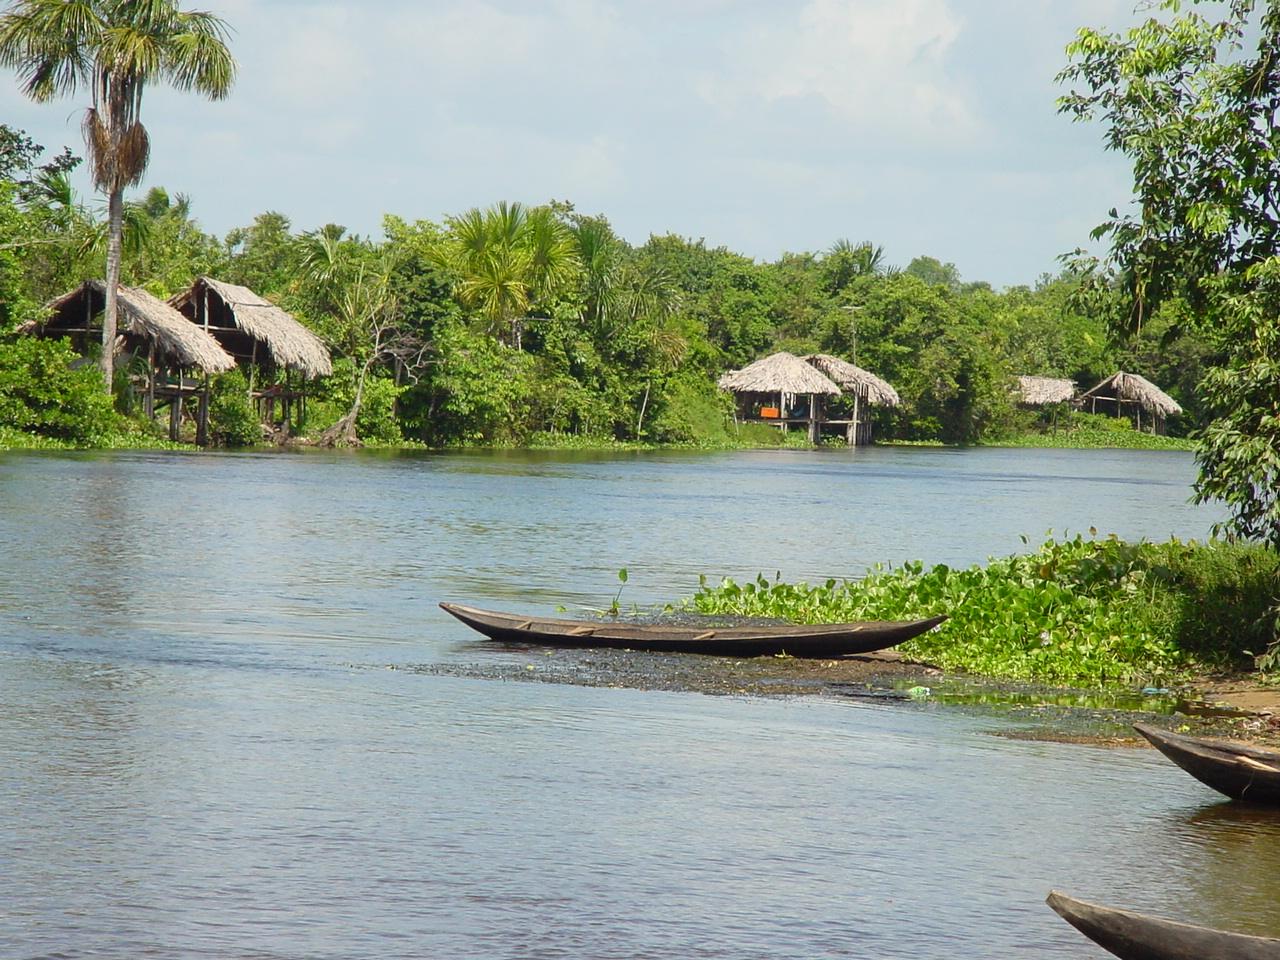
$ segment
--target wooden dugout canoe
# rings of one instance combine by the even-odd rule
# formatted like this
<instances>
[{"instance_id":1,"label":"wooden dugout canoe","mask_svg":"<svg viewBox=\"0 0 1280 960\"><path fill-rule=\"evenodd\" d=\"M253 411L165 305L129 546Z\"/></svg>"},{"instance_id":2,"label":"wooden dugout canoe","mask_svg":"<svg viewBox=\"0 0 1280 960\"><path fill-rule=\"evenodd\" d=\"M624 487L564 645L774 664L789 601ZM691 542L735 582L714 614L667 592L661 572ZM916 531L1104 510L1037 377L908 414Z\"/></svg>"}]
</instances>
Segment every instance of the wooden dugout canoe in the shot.
<instances>
[{"instance_id":1,"label":"wooden dugout canoe","mask_svg":"<svg viewBox=\"0 0 1280 960\"><path fill-rule=\"evenodd\" d=\"M1280 753L1228 742L1195 738L1173 733L1143 724L1134 724L1134 728L1157 749L1176 764L1206 785L1236 800L1269 805L1280 805Z\"/></svg>"},{"instance_id":2,"label":"wooden dugout canoe","mask_svg":"<svg viewBox=\"0 0 1280 960\"><path fill-rule=\"evenodd\" d=\"M1060 916L1091 940L1123 960L1280 960L1280 940L1234 933L1162 919L1134 912L1110 908L1074 899L1057 891L1051 891L1046 901Z\"/></svg>"},{"instance_id":3,"label":"wooden dugout canoe","mask_svg":"<svg viewBox=\"0 0 1280 960\"><path fill-rule=\"evenodd\" d=\"M780 654L810 658L834 658L886 649L921 634L944 621L946 616L903 622L874 621L823 625L795 625L713 628L698 626L644 624L610 621L581 621L526 616L485 610L443 601L440 607L470 627L492 639L511 643L586 648L615 648L661 652L680 652L747 657Z\"/></svg>"}]
</instances>

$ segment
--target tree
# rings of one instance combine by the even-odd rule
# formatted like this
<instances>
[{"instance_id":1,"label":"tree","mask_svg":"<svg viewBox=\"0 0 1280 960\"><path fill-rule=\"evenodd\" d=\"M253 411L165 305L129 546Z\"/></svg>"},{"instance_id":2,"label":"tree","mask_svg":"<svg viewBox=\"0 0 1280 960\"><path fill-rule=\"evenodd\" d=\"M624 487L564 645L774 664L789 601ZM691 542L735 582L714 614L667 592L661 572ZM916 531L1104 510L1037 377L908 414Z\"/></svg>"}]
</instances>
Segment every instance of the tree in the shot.
<instances>
[{"instance_id":1,"label":"tree","mask_svg":"<svg viewBox=\"0 0 1280 960\"><path fill-rule=\"evenodd\" d=\"M109 390L112 381L117 309L116 298L120 275L124 188L139 183L147 167L150 143L139 116L146 86L161 80L183 91L194 90L213 100L225 98L234 80L235 62L225 42L226 28L222 20L206 12L180 10L172 0L17 0L9 11L0 16L0 64L17 70L26 95L39 103L74 93L81 84L91 89L91 104L84 115L83 128L95 185L108 196L109 238L106 265L106 301L101 366Z\"/></svg>"},{"instance_id":2,"label":"tree","mask_svg":"<svg viewBox=\"0 0 1280 960\"><path fill-rule=\"evenodd\" d=\"M503 202L483 211L475 207L460 216L448 218L449 236L437 251L438 263L456 276L455 292L464 307L475 310L487 324L491 333L508 328L511 346L521 350L526 317L537 302L548 300L571 281L579 267L572 236L551 207L526 208L523 204Z\"/></svg>"},{"instance_id":3,"label":"tree","mask_svg":"<svg viewBox=\"0 0 1280 960\"><path fill-rule=\"evenodd\" d=\"M853 244L845 237L833 244L821 261L824 285L830 295L837 295L857 277L879 274L886 271L883 248L868 241Z\"/></svg>"},{"instance_id":4,"label":"tree","mask_svg":"<svg viewBox=\"0 0 1280 960\"><path fill-rule=\"evenodd\" d=\"M942 286L952 290L958 290L960 286L960 274L954 263L943 263L934 257L926 256L918 256L909 263L905 270L908 275L914 276L932 285Z\"/></svg>"},{"instance_id":5,"label":"tree","mask_svg":"<svg viewBox=\"0 0 1280 960\"><path fill-rule=\"evenodd\" d=\"M1280 298L1273 291L1278 270L1274 257L1280 239L1280 1L1232 0L1216 21L1194 11L1180 12L1178 0L1162 0L1158 8L1173 15L1165 20L1153 17L1122 36L1084 28L1067 50L1071 60L1059 79L1078 86L1060 100L1060 109L1080 120L1101 119L1108 125L1107 146L1132 158L1135 210L1121 214L1115 207L1093 235L1111 241L1107 260L1080 260L1103 297L1115 291L1113 325L1123 333L1137 333L1159 305L1180 297L1192 308L1184 312L1217 347L1221 363L1202 380L1201 391L1212 418L1200 439L1197 499L1223 499L1231 512L1230 531L1280 547L1280 510L1275 509L1275 464L1280 461L1280 434L1272 428L1276 414L1276 328Z\"/></svg>"}]
</instances>

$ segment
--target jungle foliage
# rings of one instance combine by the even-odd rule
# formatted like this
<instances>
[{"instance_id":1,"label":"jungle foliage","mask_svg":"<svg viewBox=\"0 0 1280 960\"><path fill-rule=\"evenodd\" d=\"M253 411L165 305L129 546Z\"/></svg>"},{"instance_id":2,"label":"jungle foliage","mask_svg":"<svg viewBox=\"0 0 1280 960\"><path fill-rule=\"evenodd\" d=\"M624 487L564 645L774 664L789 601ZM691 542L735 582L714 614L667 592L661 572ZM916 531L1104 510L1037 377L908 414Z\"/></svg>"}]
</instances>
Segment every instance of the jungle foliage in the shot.
<instances>
[{"instance_id":1,"label":"jungle foliage","mask_svg":"<svg viewBox=\"0 0 1280 960\"><path fill-rule=\"evenodd\" d=\"M1166 384L1190 412L1182 427L1196 424L1195 375L1180 376L1194 343L1170 351L1167 324L1120 348L1110 342L1103 317L1079 308L1071 273L998 292L985 283L964 283L953 265L922 255L898 270L873 243L837 240L825 249L761 262L702 241L666 234L635 245L618 236L604 216L582 214L563 201L530 207L511 202L466 211L437 223L386 216L380 239L356 236L334 223L299 232L281 213L268 211L219 240L193 220L191 198L155 187L123 207L121 280L167 298L204 273L245 285L282 306L325 338L336 358L334 377L315 386L304 429L313 437L346 416L353 434L368 442L440 445L611 442L718 445L754 441L733 426L731 399L714 387L719 375L776 349L837 353L891 382L904 399L900 409L876 411L878 437L972 444L1035 431L1045 418L1015 410L1009 388L1013 374L1068 377L1089 385L1122 364ZM66 150L49 160L23 133L0 126L0 309L6 330L36 315L37 305L100 273L108 239L102 212L76 198L65 175L78 161ZM242 414L221 400L217 436L232 444L253 438Z\"/></svg>"}]
</instances>

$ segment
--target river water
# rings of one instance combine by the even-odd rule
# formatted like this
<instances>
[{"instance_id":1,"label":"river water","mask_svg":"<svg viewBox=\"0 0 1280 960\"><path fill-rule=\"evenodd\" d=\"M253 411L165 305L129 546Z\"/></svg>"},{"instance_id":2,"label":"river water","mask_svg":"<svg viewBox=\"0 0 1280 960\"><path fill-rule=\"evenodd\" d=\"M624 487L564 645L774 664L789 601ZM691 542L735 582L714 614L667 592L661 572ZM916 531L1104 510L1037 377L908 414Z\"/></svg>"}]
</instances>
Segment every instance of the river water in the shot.
<instances>
[{"instance_id":1,"label":"river water","mask_svg":"<svg viewBox=\"0 0 1280 960\"><path fill-rule=\"evenodd\" d=\"M1114 532L1127 538L1204 537L1219 512L1190 504L1191 456L1162 452L883 449L709 454L0 454L0 957L533 958L1103 957L1042 904L1048 890L1250 932L1280 935L1280 818L1225 804L1153 753L1000 739L988 720L932 704L885 705L807 698L771 700L490 680L388 667L537 660L478 642L435 607L442 598L528 611L609 604L627 567L622 602L651 603L691 594L699 576L854 577L876 562L976 563L1055 533Z\"/></svg>"}]
</instances>

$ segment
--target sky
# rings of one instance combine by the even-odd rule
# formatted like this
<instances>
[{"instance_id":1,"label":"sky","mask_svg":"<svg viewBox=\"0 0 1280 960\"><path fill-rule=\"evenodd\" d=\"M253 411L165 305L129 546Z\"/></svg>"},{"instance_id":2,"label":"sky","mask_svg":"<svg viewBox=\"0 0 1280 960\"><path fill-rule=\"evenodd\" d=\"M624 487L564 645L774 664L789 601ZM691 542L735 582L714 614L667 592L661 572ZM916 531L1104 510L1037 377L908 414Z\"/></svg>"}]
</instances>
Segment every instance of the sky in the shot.
<instances>
[{"instance_id":1,"label":"sky","mask_svg":"<svg viewBox=\"0 0 1280 960\"><path fill-rule=\"evenodd\" d=\"M182 0L225 18L240 71L229 99L215 103L160 87L147 90L142 113L153 143L149 172L138 194L155 185L190 196L200 226L219 236L269 210L284 213L298 231L335 223L376 239L384 214L433 221L502 200L569 200L582 213L601 214L632 244L671 232L768 261L788 252L823 251L842 238L881 245L888 263L903 266L921 254L956 264L964 280L1026 285L1059 268L1058 255L1089 244L1088 231L1131 197L1131 175L1123 157L1104 151L1102 125L1075 123L1055 110L1065 46L1082 25L1122 29L1137 21L1133 0L372 0L341 2L270 0ZM39 106L24 99L13 72L0 73L0 119L49 148L84 152L79 127L86 93Z\"/></svg>"}]
</instances>

